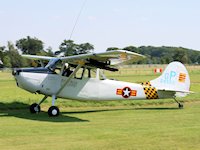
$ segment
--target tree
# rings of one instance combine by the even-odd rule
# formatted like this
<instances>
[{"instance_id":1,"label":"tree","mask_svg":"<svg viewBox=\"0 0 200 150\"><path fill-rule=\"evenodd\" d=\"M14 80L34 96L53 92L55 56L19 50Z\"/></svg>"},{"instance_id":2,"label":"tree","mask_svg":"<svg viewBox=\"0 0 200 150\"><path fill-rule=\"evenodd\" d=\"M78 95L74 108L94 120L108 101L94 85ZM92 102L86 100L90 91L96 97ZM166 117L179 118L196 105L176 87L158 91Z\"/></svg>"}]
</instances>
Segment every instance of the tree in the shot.
<instances>
[{"instance_id":1,"label":"tree","mask_svg":"<svg viewBox=\"0 0 200 150\"><path fill-rule=\"evenodd\" d=\"M10 59L10 63L12 68L16 68L21 67L25 65L26 65L26 63L23 58L19 55L19 53L17 49L15 49L14 45L10 42L8 42L8 46L7 44L8 50L7 49L6 54Z\"/></svg>"},{"instance_id":2,"label":"tree","mask_svg":"<svg viewBox=\"0 0 200 150\"><path fill-rule=\"evenodd\" d=\"M10 68L12 67L11 62L11 60L9 56L7 54L5 57L4 55L3 62L4 66Z\"/></svg>"},{"instance_id":3,"label":"tree","mask_svg":"<svg viewBox=\"0 0 200 150\"><path fill-rule=\"evenodd\" d=\"M129 46L122 49L125 50L138 53L138 48L133 46Z\"/></svg>"},{"instance_id":4,"label":"tree","mask_svg":"<svg viewBox=\"0 0 200 150\"><path fill-rule=\"evenodd\" d=\"M2 60L4 56L5 48L7 47L3 46L0 46L0 59Z\"/></svg>"},{"instance_id":5,"label":"tree","mask_svg":"<svg viewBox=\"0 0 200 150\"><path fill-rule=\"evenodd\" d=\"M53 53L52 47L49 47L45 50L47 51L47 55L53 57L54 55L54 51Z\"/></svg>"},{"instance_id":6,"label":"tree","mask_svg":"<svg viewBox=\"0 0 200 150\"><path fill-rule=\"evenodd\" d=\"M183 63L188 63L189 62L186 51L179 48L178 47L174 54L173 58L175 61L179 61Z\"/></svg>"},{"instance_id":7,"label":"tree","mask_svg":"<svg viewBox=\"0 0 200 150\"><path fill-rule=\"evenodd\" d=\"M22 67L27 66L27 63L24 58L22 58L18 51L15 47L13 43L12 42L8 42L7 47L3 46L4 47L0 47L1 59L2 60L5 67L12 68Z\"/></svg>"},{"instance_id":8,"label":"tree","mask_svg":"<svg viewBox=\"0 0 200 150\"><path fill-rule=\"evenodd\" d=\"M109 47L109 49L108 47L106 51L107 51L119 50L119 48L115 47L114 47Z\"/></svg>"},{"instance_id":9,"label":"tree","mask_svg":"<svg viewBox=\"0 0 200 150\"><path fill-rule=\"evenodd\" d=\"M21 50L23 54L27 54L36 55L36 54L41 52L42 50L43 52L43 42L40 40L36 38L32 38L28 36L26 37L28 38L25 38L21 39L16 42L16 47Z\"/></svg>"},{"instance_id":10,"label":"tree","mask_svg":"<svg viewBox=\"0 0 200 150\"><path fill-rule=\"evenodd\" d=\"M76 45L73 40L64 40L60 45L59 47L60 51L58 52L64 52L65 54L65 56L69 56L77 54L76 53Z\"/></svg>"},{"instance_id":11,"label":"tree","mask_svg":"<svg viewBox=\"0 0 200 150\"><path fill-rule=\"evenodd\" d=\"M60 51L55 52L58 53L56 54L63 52L65 53L65 56L69 56L74 55L83 54L90 53L94 48L95 47L91 44L89 43L77 44L73 42L75 41L71 40L64 40L59 47Z\"/></svg>"},{"instance_id":12,"label":"tree","mask_svg":"<svg viewBox=\"0 0 200 150\"><path fill-rule=\"evenodd\" d=\"M77 50L76 54L85 54L89 53L94 50L94 46L92 44L88 43L82 43L84 44L77 45Z\"/></svg>"}]
</instances>

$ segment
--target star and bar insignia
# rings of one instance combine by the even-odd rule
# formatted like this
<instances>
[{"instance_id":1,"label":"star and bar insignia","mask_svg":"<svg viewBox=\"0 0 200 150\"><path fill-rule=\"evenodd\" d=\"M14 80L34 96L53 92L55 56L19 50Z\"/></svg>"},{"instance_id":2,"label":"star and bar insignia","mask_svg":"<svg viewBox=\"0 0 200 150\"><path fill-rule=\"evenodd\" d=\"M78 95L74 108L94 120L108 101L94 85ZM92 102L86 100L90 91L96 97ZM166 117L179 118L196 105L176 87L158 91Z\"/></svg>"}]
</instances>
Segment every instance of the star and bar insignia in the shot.
<instances>
[{"instance_id":1,"label":"star and bar insignia","mask_svg":"<svg viewBox=\"0 0 200 150\"><path fill-rule=\"evenodd\" d=\"M122 88L124 89L117 89L116 91L116 95L120 95L125 98L129 98L131 96L136 96L137 95L137 91L135 90L131 90L131 88L127 87Z\"/></svg>"}]
</instances>

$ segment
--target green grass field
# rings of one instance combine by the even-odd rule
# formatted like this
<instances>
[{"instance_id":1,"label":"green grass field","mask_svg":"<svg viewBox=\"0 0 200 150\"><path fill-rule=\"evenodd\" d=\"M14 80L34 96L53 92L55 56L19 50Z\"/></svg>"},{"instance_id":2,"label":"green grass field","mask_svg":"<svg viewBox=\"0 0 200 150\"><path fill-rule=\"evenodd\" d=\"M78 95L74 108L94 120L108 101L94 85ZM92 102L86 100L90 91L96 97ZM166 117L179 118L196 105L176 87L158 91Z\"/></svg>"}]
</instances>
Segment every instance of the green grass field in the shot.
<instances>
[{"instance_id":1,"label":"green grass field","mask_svg":"<svg viewBox=\"0 0 200 150\"><path fill-rule=\"evenodd\" d=\"M52 118L48 117L47 112L48 108L51 104L51 99L49 99L41 105L43 111L38 114L30 114L28 108L31 103L39 101L43 97L40 95L34 95L16 87L14 80L10 73L0 73L0 149L5 150L14 150L18 149L23 150L52 150L56 149L63 150L113 149L122 150L137 149L141 150L152 149L154 150L159 149L181 149L200 149L200 93L200 69L189 69L192 84L190 90L197 92L181 100L184 104L184 109L177 109L177 104L172 100L139 101L103 102L82 102L58 99L57 104L62 112L60 116L56 118ZM121 71L123 72L113 74L106 72L108 77L131 82L140 82L150 80L157 77L153 72L144 73L131 71ZM151 67L146 69L152 70Z\"/></svg>"}]
</instances>

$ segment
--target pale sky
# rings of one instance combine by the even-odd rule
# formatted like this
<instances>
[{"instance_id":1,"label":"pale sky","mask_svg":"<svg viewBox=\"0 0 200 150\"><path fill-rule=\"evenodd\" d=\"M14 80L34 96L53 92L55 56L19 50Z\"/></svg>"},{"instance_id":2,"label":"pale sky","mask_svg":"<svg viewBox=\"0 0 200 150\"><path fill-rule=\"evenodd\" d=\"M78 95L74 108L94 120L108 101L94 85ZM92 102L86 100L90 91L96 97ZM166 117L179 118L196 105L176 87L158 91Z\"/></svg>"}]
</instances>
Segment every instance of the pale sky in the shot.
<instances>
[{"instance_id":1,"label":"pale sky","mask_svg":"<svg viewBox=\"0 0 200 150\"><path fill-rule=\"evenodd\" d=\"M72 38L77 44L87 42L94 44L95 52L105 51L109 47L116 47L123 48L130 45L137 46L179 46L193 49L200 50L200 0L87 0L74 31ZM74 24L84 0L0 0L0 46L6 45L7 41L11 41L15 43L15 41L28 36L35 37L43 41L46 49L50 45L54 51L58 50L59 46L64 39L69 39Z\"/></svg>"}]
</instances>

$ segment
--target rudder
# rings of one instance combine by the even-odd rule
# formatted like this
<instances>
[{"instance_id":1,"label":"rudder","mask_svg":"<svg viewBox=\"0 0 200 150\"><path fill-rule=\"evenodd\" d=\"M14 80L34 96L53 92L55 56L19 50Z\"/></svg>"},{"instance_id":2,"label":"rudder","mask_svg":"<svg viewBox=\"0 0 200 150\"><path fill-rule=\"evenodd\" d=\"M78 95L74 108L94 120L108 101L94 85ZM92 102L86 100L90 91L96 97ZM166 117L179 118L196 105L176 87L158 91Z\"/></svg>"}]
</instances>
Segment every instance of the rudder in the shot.
<instances>
[{"instance_id":1,"label":"rudder","mask_svg":"<svg viewBox=\"0 0 200 150\"><path fill-rule=\"evenodd\" d=\"M151 85L157 89L160 90L167 91L171 91L187 93L188 92L189 94L190 86L190 78L187 70L183 64L179 62L171 62L166 68L162 75L155 79L150 81Z\"/></svg>"}]
</instances>

